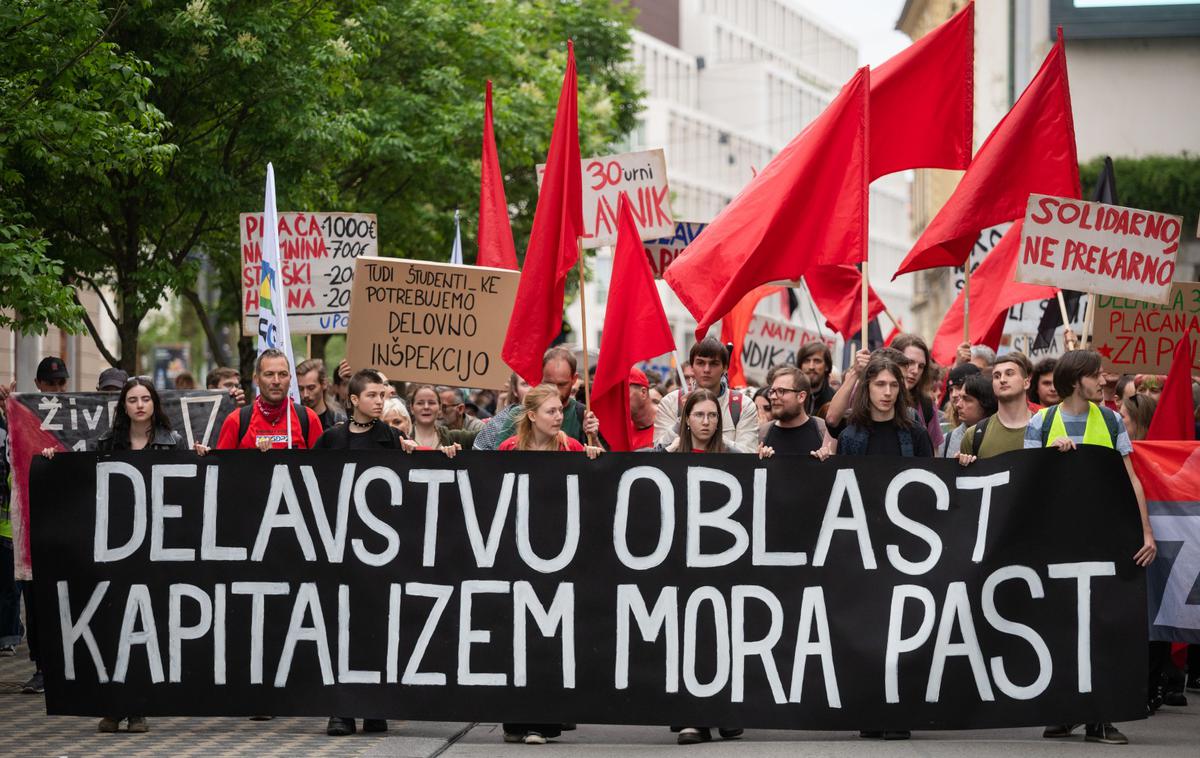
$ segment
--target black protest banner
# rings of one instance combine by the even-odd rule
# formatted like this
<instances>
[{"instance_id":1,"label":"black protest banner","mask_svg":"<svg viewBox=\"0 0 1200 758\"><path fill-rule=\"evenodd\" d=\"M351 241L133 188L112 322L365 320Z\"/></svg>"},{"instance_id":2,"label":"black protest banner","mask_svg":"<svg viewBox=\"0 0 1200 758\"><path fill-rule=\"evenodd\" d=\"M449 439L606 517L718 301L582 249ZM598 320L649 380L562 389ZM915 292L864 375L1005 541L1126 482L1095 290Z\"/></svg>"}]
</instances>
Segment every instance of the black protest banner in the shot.
<instances>
[{"instance_id":1,"label":"black protest banner","mask_svg":"<svg viewBox=\"0 0 1200 758\"><path fill-rule=\"evenodd\" d=\"M96 441L110 428L119 396L119 392L84 392L80 393L19 393L10 396L5 403L13 477L13 533L17 579L31 579L27 525L29 500L27 494L30 460L46 448L77 451L96 450ZM227 391L164 391L159 393L161 405L173 429L179 432L191 447L196 442L215 446L221 422L235 406Z\"/></svg>"},{"instance_id":2,"label":"black protest banner","mask_svg":"<svg viewBox=\"0 0 1200 758\"><path fill-rule=\"evenodd\" d=\"M221 452L202 459L182 453L73 454L34 466L36 586L49 714L352 715L417 719L670 724L692 723L804 729L963 728L1126 720L1144 717L1147 633L1145 575L1131 560L1142 541L1133 490L1113 450L1017 452L962 468L955 462L883 458L815 460L783 457L611 454L599 458L549 453L464 453L451 460L435 453Z\"/></svg>"}]
</instances>

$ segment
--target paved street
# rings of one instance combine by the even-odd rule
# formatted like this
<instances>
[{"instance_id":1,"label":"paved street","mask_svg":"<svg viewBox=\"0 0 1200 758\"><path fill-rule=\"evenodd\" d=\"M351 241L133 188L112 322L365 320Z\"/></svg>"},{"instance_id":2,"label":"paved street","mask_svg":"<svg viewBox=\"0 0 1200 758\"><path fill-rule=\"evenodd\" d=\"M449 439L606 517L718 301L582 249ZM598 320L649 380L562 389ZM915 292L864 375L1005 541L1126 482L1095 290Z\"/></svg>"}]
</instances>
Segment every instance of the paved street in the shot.
<instances>
[{"instance_id":1,"label":"paved street","mask_svg":"<svg viewBox=\"0 0 1200 758\"><path fill-rule=\"evenodd\" d=\"M31 671L23 645L16 657L0 658L0 711L6 722L0 737L0 755L7 758L57 756L108 756L127 758L150 756L361 756L365 758L481 758L485 756L516 755L532 749L539 758L599 758L609 756L616 758L689 750L675 745L674 736L664 727L584 725L548 745L534 748L502 743L499 724L486 724L391 721L388 733L332 738L325 735L323 718L282 718L260 723L238 718L152 718L148 734L98 734L94 718L46 717L43 697L20 694L20 687ZM1200 754L1200 694L1192 693L1188 708L1166 708L1149 720L1120 725L1133 743L1126 749L1084 743L1081 735L1066 741L1042 740L1038 728L966 732L921 732L910 742L865 742L850 733L797 732L750 730L739 742L716 741L689 749L703 755L748 757L805 756L836 758L843 756L921 756L953 758L1033 758L1069 755L1088 755L1113 750L1126 757L1193 758Z\"/></svg>"}]
</instances>

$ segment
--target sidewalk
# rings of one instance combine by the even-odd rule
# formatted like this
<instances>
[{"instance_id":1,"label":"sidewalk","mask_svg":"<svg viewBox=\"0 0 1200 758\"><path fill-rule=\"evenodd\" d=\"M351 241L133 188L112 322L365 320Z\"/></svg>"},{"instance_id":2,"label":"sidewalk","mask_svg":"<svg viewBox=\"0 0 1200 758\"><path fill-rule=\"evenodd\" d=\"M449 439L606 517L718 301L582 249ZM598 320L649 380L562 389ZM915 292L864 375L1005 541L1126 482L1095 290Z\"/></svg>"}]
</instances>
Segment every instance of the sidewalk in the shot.
<instances>
[{"instance_id":1,"label":"sidewalk","mask_svg":"<svg viewBox=\"0 0 1200 758\"><path fill-rule=\"evenodd\" d=\"M126 758L157 756L212 758L216 756L281 756L292 758L311 756L340 756L429 758L466 733L471 724L461 723L389 721L389 732L333 738L326 735L324 718L279 718L261 723L242 718L148 718L150 732L143 734L101 734L96 731L98 719L89 717L46 716L44 696L21 694L21 686L33 672L25 645L18 647L16 657L0 657L0 712L5 718L5 727L0 733L0 754L8 758L75 756Z\"/></svg>"}]
</instances>

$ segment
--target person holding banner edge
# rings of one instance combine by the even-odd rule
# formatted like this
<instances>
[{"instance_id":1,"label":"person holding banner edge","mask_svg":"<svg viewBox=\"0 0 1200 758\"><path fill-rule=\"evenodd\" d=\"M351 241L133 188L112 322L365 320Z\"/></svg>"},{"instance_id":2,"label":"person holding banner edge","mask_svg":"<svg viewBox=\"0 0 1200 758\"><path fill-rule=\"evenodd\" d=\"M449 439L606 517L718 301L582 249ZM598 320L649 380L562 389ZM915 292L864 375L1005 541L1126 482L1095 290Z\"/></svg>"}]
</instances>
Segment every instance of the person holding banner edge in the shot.
<instances>
[{"instance_id":1,"label":"person holding banner edge","mask_svg":"<svg viewBox=\"0 0 1200 758\"><path fill-rule=\"evenodd\" d=\"M124 383L117 401L112 426L97 439L97 450L103 452L134 450L188 450L184 437L172 429L152 381L146 377L131 377ZM103 733L118 733L122 721L127 721L127 732L132 733L144 733L150 730L144 716L105 716L99 720L97 730ZM43 458L52 459L57 451L53 448L45 448L42 452Z\"/></svg>"},{"instance_id":2,"label":"person holding banner edge","mask_svg":"<svg viewBox=\"0 0 1200 758\"><path fill-rule=\"evenodd\" d=\"M758 425L753 401L741 392L728 386L724 376L729 364L729 355L725 346L713 337L706 337L691 347L688 364L692 369L696 389L706 389L717 398L722 418L722 436L726 446L735 446L743 451L756 450L758 442ZM687 390L682 388L668 394L658 405L655 422L655 443L667 446L680 435Z\"/></svg>"},{"instance_id":3,"label":"person holding banner edge","mask_svg":"<svg viewBox=\"0 0 1200 758\"><path fill-rule=\"evenodd\" d=\"M216 449L258 449L263 452L273 449L311 449L323 431L320 419L311 408L289 401L289 391L291 380L290 365L285 354L277 349L269 348L260 353L256 361L254 378L259 394L252 403L229 414L222 424ZM208 451L200 446L196 449L203 454Z\"/></svg>"},{"instance_id":4,"label":"person holding banner edge","mask_svg":"<svg viewBox=\"0 0 1200 758\"><path fill-rule=\"evenodd\" d=\"M1143 545L1132 557L1139 567L1146 567L1156 558L1157 548L1149 520L1145 493L1129 458L1133 451L1129 435L1119 415L1100 404L1103 398L1101 356L1093 350L1081 349L1066 353L1059 359L1054 371L1054 385L1062 400L1060 404L1041 410L1033 416L1025 432L1024 449L1055 448L1061 452L1073 451L1080 445L1095 445L1114 449L1121 455L1137 500L1143 532ZM1128 744L1128 738L1108 721L1086 724L1085 741L1108 744ZM1044 738L1065 738L1071 735L1077 724L1048 725L1043 734Z\"/></svg>"},{"instance_id":5,"label":"person holding banner edge","mask_svg":"<svg viewBox=\"0 0 1200 758\"><path fill-rule=\"evenodd\" d=\"M543 370L542 383L557 386L563 413L563 431L581 444L586 443L591 436L599 434L599 422L595 415L571 395L578 379L577 362L574 354L565 347L555 346L545 351L542 362ZM513 435L518 418L524 413L523 406L512 394L515 385L510 382L509 405L485 424L476 437L472 446L476 450L496 450L499 444Z\"/></svg>"}]
</instances>

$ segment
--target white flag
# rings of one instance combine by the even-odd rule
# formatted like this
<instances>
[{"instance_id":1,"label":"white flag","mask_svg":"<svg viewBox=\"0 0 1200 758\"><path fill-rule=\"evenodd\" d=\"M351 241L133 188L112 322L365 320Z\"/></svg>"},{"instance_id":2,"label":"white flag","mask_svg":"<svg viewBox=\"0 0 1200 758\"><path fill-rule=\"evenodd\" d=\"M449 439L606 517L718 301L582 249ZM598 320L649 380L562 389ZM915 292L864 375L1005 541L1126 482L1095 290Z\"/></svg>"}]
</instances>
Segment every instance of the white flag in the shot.
<instances>
[{"instance_id":1,"label":"white flag","mask_svg":"<svg viewBox=\"0 0 1200 758\"><path fill-rule=\"evenodd\" d=\"M460 217L460 212L456 209L454 217L455 221L455 236L451 254L450 264L463 265L462 242L461 238Z\"/></svg>"},{"instance_id":2,"label":"white flag","mask_svg":"<svg viewBox=\"0 0 1200 758\"><path fill-rule=\"evenodd\" d=\"M261 355L266 350L272 348L284 351L294 378L288 391L292 401L299 402L298 390L294 375L295 365L287 317L286 292L282 282L274 177L272 164L268 163L267 169L263 221L263 233L259 290L259 312L257 353Z\"/></svg>"}]
</instances>

